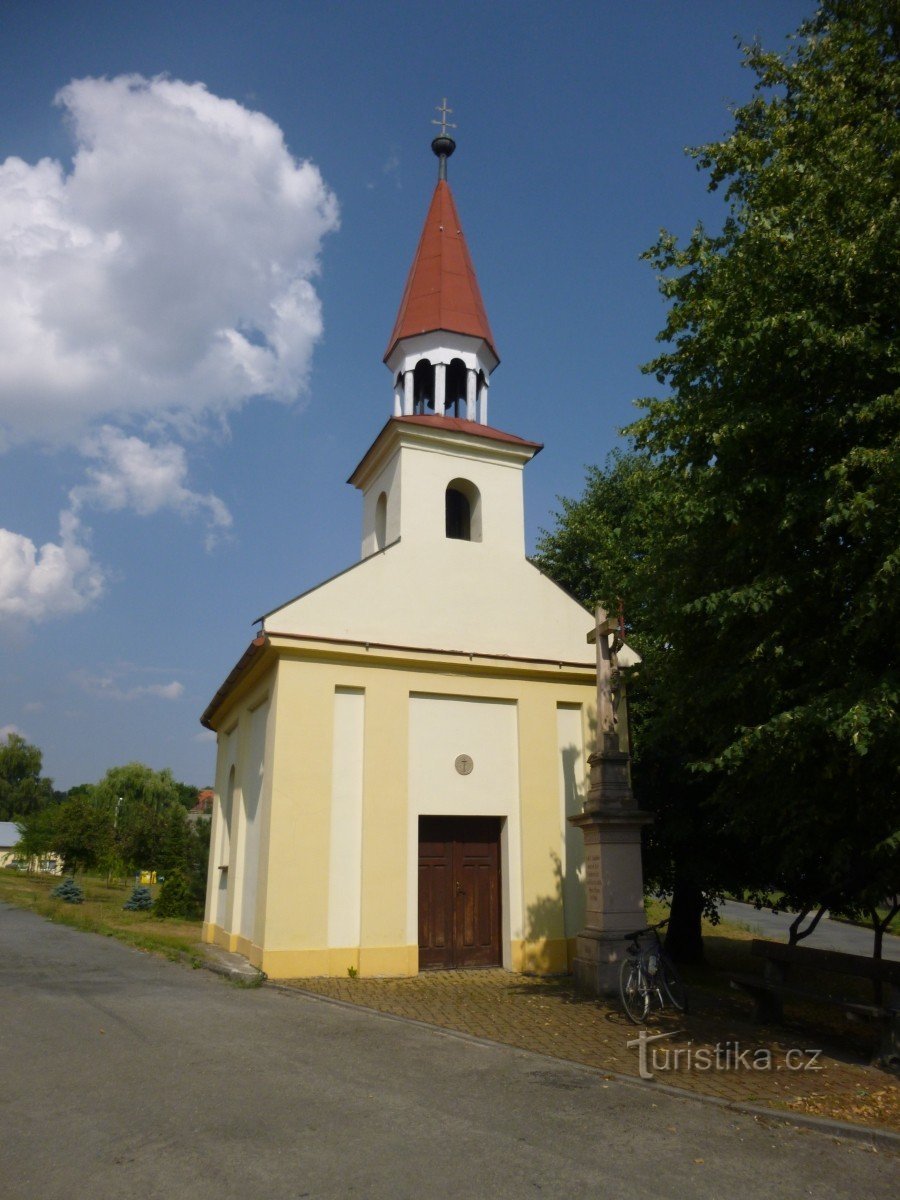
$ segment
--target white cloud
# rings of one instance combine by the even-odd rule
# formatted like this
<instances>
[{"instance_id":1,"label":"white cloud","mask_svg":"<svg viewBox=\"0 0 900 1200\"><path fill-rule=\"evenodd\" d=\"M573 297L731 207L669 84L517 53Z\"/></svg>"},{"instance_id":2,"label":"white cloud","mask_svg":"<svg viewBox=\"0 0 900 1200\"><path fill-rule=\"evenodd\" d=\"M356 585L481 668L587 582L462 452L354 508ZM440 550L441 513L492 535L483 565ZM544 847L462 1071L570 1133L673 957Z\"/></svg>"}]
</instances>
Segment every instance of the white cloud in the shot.
<instances>
[{"instance_id":1,"label":"white cloud","mask_svg":"<svg viewBox=\"0 0 900 1200\"><path fill-rule=\"evenodd\" d=\"M0 743L5 743L10 735L17 735L25 738L25 735L19 727L11 723L0 726Z\"/></svg>"},{"instance_id":2,"label":"white cloud","mask_svg":"<svg viewBox=\"0 0 900 1200\"><path fill-rule=\"evenodd\" d=\"M27 713L41 713L44 709L44 704L40 701L33 701L23 704L23 711Z\"/></svg>"},{"instance_id":3,"label":"white cloud","mask_svg":"<svg viewBox=\"0 0 900 1200\"><path fill-rule=\"evenodd\" d=\"M204 728L193 736L192 741L200 743L209 743L218 741L216 733L212 730Z\"/></svg>"},{"instance_id":4,"label":"white cloud","mask_svg":"<svg viewBox=\"0 0 900 1200\"><path fill-rule=\"evenodd\" d=\"M165 684L141 684L130 686L123 686L117 671L102 675L93 675L85 671L77 671L72 677L75 683L90 695L98 698L127 702L147 698L154 698L169 701L179 700L184 694L184 684L175 680Z\"/></svg>"},{"instance_id":5,"label":"white cloud","mask_svg":"<svg viewBox=\"0 0 900 1200\"><path fill-rule=\"evenodd\" d=\"M186 487L187 463L184 447L172 442L164 442L154 446L135 436L129 436L110 426L104 426L97 435L83 440L81 452L98 463L86 470L90 483L73 488L69 497L75 511L87 506L110 510L132 509L143 517L170 508L185 516L202 515L209 528L208 544L214 541L220 532L232 526L232 517L227 507L214 493L201 494Z\"/></svg>"},{"instance_id":6,"label":"white cloud","mask_svg":"<svg viewBox=\"0 0 900 1200\"><path fill-rule=\"evenodd\" d=\"M13 157L0 163L0 433L8 442L78 438L95 422L152 416L191 428L211 416L221 417L258 394L293 400L305 387L312 349L322 330L319 300L313 286L323 236L338 226L337 204L315 165L292 158L278 126L266 116L208 92L202 83L123 75L113 79L78 79L56 97L72 127L76 148L71 171L49 158L32 165Z\"/></svg>"},{"instance_id":7,"label":"white cloud","mask_svg":"<svg viewBox=\"0 0 900 1200\"><path fill-rule=\"evenodd\" d=\"M127 698L134 698L145 695L152 696L167 700L175 700L180 699L184 692L184 685L177 681L173 681L168 684L162 685L148 685L133 689Z\"/></svg>"},{"instance_id":8,"label":"white cloud","mask_svg":"<svg viewBox=\"0 0 900 1200\"><path fill-rule=\"evenodd\" d=\"M73 512L61 512L59 541L46 543L38 549L29 537L0 528L0 622L8 623L16 620L35 623L85 609L103 593L106 575L83 543L81 524Z\"/></svg>"}]
</instances>

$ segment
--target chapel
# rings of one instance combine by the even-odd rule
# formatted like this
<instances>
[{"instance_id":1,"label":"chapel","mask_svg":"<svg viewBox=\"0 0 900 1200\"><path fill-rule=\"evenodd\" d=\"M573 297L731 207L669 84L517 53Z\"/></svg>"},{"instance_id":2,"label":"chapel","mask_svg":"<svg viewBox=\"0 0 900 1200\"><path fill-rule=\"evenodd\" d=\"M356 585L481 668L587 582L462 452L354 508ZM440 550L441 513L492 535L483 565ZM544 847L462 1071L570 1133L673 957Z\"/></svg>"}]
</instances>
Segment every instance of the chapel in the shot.
<instances>
[{"instance_id":1,"label":"chapel","mask_svg":"<svg viewBox=\"0 0 900 1200\"><path fill-rule=\"evenodd\" d=\"M362 499L361 554L352 566L265 614L255 637L205 710L201 722L217 734L217 764L204 940L243 954L272 978L326 975L408 976L424 970L487 966L542 973L566 972L585 916L583 836L566 819L581 812L596 713L592 615L528 561L525 546L523 471L542 445L489 423L489 389L500 360L447 176L455 144L443 128L432 144L439 174L384 358L392 384L384 390L388 418L348 478ZM491 399L491 421L505 407Z\"/></svg>"}]
</instances>

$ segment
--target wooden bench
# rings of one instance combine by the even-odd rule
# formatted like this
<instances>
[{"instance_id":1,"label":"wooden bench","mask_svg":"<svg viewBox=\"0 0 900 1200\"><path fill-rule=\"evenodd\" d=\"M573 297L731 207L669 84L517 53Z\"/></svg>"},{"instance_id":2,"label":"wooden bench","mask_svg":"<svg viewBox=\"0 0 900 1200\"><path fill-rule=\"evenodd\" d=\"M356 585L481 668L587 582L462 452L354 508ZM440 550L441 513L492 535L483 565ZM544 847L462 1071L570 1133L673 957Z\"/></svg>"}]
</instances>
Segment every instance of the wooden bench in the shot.
<instances>
[{"instance_id":1,"label":"wooden bench","mask_svg":"<svg viewBox=\"0 0 900 1200\"><path fill-rule=\"evenodd\" d=\"M763 976L735 975L731 978L732 985L750 993L756 1000L755 1020L777 1024L783 1020L783 999L794 998L841 1008L848 1016L872 1020L879 1025L881 1038L872 1063L895 1070L900 1069L900 962L892 961L756 939L752 942L751 954L764 960ZM810 985L800 986L790 978L797 970L814 972L837 978L855 978L873 981L872 1002L866 1003Z\"/></svg>"}]
</instances>

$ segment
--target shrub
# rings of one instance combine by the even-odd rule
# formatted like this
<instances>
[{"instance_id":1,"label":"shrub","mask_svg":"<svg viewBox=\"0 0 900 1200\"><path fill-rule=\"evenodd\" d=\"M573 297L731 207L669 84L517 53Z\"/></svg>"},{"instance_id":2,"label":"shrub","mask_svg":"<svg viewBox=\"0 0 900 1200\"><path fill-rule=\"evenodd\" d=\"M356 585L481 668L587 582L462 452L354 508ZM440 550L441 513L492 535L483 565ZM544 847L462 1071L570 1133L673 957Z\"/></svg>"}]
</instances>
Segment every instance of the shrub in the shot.
<instances>
[{"instance_id":1,"label":"shrub","mask_svg":"<svg viewBox=\"0 0 900 1200\"><path fill-rule=\"evenodd\" d=\"M84 900L84 894L82 888L75 882L74 878L68 878L51 890L51 896L61 899L66 903L75 904L81 904Z\"/></svg>"},{"instance_id":2,"label":"shrub","mask_svg":"<svg viewBox=\"0 0 900 1200\"><path fill-rule=\"evenodd\" d=\"M153 907L155 914L161 917L173 917L190 918L196 916L197 904L190 881L183 871L176 869L168 873Z\"/></svg>"},{"instance_id":3,"label":"shrub","mask_svg":"<svg viewBox=\"0 0 900 1200\"><path fill-rule=\"evenodd\" d=\"M129 911L150 911L153 906L153 902L149 888L145 886L135 886L131 895L122 908Z\"/></svg>"}]
</instances>

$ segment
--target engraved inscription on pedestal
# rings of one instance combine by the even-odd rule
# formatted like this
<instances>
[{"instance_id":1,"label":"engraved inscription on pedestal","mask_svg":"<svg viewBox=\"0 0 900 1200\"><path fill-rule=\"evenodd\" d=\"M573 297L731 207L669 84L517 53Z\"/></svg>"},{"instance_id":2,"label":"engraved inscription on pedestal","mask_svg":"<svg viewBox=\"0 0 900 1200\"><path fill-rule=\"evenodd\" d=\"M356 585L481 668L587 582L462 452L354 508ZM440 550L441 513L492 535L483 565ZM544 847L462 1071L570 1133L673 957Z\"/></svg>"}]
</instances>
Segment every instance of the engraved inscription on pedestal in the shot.
<instances>
[{"instance_id":1,"label":"engraved inscription on pedestal","mask_svg":"<svg viewBox=\"0 0 900 1200\"><path fill-rule=\"evenodd\" d=\"M603 896L601 870L599 858L596 853L587 857L586 864L586 898L588 911L599 912L603 906L602 902Z\"/></svg>"}]
</instances>

